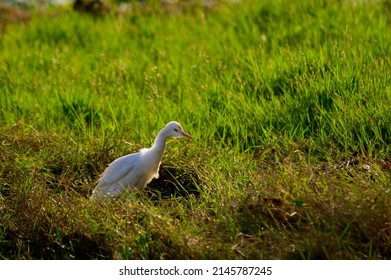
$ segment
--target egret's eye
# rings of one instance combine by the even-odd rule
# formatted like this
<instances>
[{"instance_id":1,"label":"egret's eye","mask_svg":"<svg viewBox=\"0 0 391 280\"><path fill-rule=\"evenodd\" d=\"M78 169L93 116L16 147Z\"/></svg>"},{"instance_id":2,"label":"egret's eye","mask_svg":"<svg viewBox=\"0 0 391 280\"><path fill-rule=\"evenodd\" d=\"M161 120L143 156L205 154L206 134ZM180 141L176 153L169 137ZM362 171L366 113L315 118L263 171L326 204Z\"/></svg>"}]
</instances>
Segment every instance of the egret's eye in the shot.
<instances>
[{"instance_id":1,"label":"egret's eye","mask_svg":"<svg viewBox=\"0 0 391 280\"><path fill-rule=\"evenodd\" d=\"M174 128L174 131L176 132L180 131L176 128Z\"/></svg>"}]
</instances>

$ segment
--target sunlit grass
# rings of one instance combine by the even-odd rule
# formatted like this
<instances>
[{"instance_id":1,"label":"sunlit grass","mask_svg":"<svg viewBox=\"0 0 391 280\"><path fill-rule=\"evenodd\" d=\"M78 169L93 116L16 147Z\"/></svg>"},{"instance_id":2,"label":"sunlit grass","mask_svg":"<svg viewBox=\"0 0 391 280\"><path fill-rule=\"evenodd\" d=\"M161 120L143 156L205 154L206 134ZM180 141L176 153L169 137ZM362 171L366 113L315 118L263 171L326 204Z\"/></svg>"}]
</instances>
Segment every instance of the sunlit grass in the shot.
<instances>
[{"instance_id":1,"label":"sunlit grass","mask_svg":"<svg viewBox=\"0 0 391 280\"><path fill-rule=\"evenodd\" d=\"M6 259L254 259L389 259L391 255L390 193L391 91L390 9L387 2L352 4L339 1L251 1L238 4L221 5L211 11L198 6L181 14L165 14L156 5L146 12L141 9L123 17L111 15L98 18L62 10L57 16L37 16L29 24L10 26L0 37L0 257ZM113 159L151 145L158 131L170 120L178 120L195 139L170 141L164 154L160 180L154 180L146 191L128 194L115 201L103 205L94 203L88 199L99 175Z\"/></svg>"}]
</instances>

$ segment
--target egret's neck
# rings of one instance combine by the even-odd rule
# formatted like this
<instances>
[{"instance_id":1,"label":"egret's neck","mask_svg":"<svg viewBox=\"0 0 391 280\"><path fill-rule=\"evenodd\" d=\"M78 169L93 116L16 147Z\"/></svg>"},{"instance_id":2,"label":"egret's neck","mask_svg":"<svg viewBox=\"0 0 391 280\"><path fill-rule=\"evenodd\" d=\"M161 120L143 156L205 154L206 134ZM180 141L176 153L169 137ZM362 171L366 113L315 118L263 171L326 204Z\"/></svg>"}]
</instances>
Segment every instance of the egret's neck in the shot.
<instances>
[{"instance_id":1,"label":"egret's neck","mask_svg":"<svg viewBox=\"0 0 391 280\"><path fill-rule=\"evenodd\" d=\"M160 157L163 153L166 145L167 136L166 138L163 134L159 133L156 138L153 145L150 150L152 150L158 154Z\"/></svg>"}]
</instances>

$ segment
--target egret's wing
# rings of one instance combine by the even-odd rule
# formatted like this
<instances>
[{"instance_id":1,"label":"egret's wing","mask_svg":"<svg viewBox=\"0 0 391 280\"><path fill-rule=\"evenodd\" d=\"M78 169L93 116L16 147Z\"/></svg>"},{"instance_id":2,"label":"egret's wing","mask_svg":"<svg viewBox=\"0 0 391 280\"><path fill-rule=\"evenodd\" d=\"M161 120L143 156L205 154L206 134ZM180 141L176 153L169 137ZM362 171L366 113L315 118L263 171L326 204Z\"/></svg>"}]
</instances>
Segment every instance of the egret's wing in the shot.
<instances>
[{"instance_id":1,"label":"egret's wing","mask_svg":"<svg viewBox=\"0 0 391 280\"><path fill-rule=\"evenodd\" d=\"M135 154L131 154L117 159L109 165L102 175L101 179L97 186L93 192L93 200L101 196L117 197L124 192L127 187L132 187L131 178L134 176L129 176L129 174L135 171L135 168L138 164L140 160L139 152Z\"/></svg>"},{"instance_id":2,"label":"egret's wing","mask_svg":"<svg viewBox=\"0 0 391 280\"><path fill-rule=\"evenodd\" d=\"M106 185L110 185L115 183L122 179L133 170L139 161L139 154L137 153L135 154L131 154L117 159L109 165L102 175L102 176L98 185L100 187L102 187Z\"/></svg>"}]
</instances>

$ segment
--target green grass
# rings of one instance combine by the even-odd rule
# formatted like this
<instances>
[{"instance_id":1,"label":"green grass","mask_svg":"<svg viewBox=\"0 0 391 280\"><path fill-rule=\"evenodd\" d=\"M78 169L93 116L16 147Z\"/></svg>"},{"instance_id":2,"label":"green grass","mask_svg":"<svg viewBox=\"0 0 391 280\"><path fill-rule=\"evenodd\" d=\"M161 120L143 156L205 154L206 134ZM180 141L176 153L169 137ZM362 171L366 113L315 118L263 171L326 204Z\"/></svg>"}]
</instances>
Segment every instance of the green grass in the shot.
<instances>
[{"instance_id":1,"label":"green grass","mask_svg":"<svg viewBox=\"0 0 391 280\"><path fill-rule=\"evenodd\" d=\"M98 18L65 10L59 11L56 16L35 16L29 24L8 26L0 37L0 259L352 259L391 259L391 253L391 85L391 10L389 1L355 3L347 1L269 1L265 0L223 5L210 9L196 6L175 14L164 13L156 3L149 8L140 7L122 18L112 15ZM164 154L160 180L153 181L145 191L130 194L110 203L96 204L88 199L101 172L115 158L151 145L157 132L170 120L178 120L195 139L170 141Z\"/></svg>"}]
</instances>

